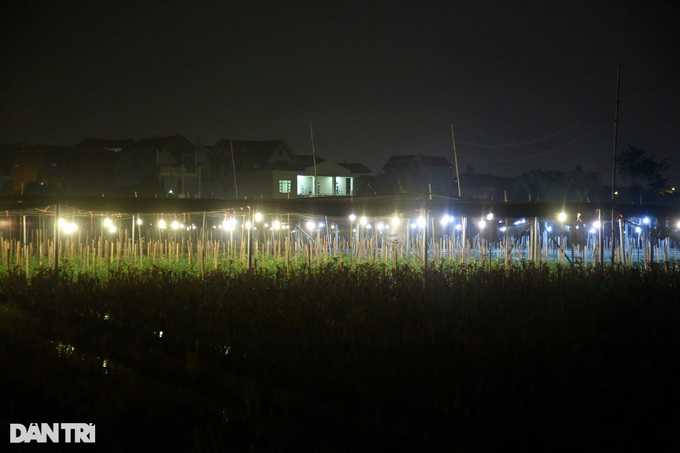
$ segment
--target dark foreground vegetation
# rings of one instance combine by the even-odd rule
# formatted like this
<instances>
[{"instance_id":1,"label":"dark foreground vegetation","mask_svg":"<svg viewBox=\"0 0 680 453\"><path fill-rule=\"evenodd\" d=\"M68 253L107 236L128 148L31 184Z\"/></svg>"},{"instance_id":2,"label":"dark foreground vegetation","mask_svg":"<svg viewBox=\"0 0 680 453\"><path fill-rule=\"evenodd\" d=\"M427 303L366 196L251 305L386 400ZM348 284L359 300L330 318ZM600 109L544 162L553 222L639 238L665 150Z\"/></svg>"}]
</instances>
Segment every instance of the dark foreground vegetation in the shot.
<instances>
[{"instance_id":1,"label":"dark foreground vegetation","mask_svg":"<svg viewBox=\"0 0 680 453\"><path fill-rule=\"evenodd\" d=\"M158 269L113 273L107 279L41 271L28 280L21 271L0 276L0 414L5 431L10 423L96 422L98 451L382 451L483 451L525 447L551 451L625 447L649 451L659 446L680 446L680 375L680 271L664 269L612 268L516 267L509 270L458 267L423 270L375 265L351 267L336 264L314 269L212 273L201 277ZM29 451L29 445L15 445L16 451Z\"/></svg>"}]
</instances>

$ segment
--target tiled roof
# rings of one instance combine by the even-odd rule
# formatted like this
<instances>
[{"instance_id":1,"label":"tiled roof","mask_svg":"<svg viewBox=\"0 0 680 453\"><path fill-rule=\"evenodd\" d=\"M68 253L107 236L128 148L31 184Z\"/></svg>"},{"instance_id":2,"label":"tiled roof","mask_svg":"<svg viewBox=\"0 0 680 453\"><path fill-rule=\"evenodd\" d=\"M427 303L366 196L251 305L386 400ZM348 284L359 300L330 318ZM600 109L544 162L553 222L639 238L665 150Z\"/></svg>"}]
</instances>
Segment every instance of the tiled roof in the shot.
<instances>
[{"instance_id":1,"label":"tiled roof","mask_svg":"<svg viewBox=\"0 0 680 453\"><path fill-rule=\"evenodd\" d=\"M222 156L229 156L233 147L234 159L236 163L237 167L242 166L253 168L263 168L270 164L280 160L291 162L294 158L294 154L286 142L282 140L252 141L223 139L217 142L212 152Z\"/></svg>"},{"instance_id":2,"label":"tiled roof","mask_svg":"<svg viewBox=\"0 0 680 453\"><path fill-rule=\"evenodd\" d=\"M173 136L146 138L138 140L131 146L136 149L148 149L153 148L166 150L172 152L180 151L181 152L196 151L200 149L199 147L184 137L179 135Z\"/></svg>"},{"instance_id":3,"label":"tiled roof","mask_svg":"<svg viewBox=\"0 0 680 453\"><path fill-rule=\"evenodd\" d=\"M115 149L121 149L126 148L130 146L134 143L134 139L110 139L90 138L86 138L86 139L75 145L74 148L79 149L90 149L94 150Z\"/></svg>"}]
</instances>

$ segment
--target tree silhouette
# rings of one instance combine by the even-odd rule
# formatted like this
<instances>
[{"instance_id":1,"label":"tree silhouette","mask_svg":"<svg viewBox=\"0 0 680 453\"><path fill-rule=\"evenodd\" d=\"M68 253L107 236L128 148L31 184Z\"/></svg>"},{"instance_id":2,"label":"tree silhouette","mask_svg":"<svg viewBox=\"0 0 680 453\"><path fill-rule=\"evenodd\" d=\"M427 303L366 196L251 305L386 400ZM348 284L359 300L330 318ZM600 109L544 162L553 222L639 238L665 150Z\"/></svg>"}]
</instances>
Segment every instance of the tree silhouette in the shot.
<instances>
[{"instance_id":1,"label":"tree silhouette","mask_svg":"<svg viewBox=\"0 0 680 453\"><path fill-rule=\"evenodd\" d=\"M670 167L667 159L658 160L653 152L648 155L647 151L631 146L626 150L622 151L619 156L618 163L618 169L620 174L625 178L630 178L631 186L640 192L645 191L652 193L658 193L668 188L667 183L667 178L663 177L662 172Z\"/></svg>"}]
</instances>

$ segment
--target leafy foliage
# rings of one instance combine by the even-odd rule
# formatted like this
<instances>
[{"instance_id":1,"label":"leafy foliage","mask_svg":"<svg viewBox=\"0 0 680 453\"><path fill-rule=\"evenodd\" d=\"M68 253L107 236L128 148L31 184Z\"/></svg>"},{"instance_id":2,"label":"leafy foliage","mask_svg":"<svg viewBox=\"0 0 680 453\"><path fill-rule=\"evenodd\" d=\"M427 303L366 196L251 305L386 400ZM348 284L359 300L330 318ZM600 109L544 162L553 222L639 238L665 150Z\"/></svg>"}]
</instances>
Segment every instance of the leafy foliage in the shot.
<instances>
[{"instance_id":1,"label":"leafy foliage","mask_svg":"<svg viewBox=\"0 0 680 453\"><path fill-rule=\"evenodd\" d=\"M629 148L621 152L617 161L619 171L623 177L630 178L633 187L652 193L657 193L667 188L667 179L663 177L662 172L668 169L670 165L667 159L658 160L653 152L649 154L644 150L629 145Z\"/></svg>"}]
</instances>

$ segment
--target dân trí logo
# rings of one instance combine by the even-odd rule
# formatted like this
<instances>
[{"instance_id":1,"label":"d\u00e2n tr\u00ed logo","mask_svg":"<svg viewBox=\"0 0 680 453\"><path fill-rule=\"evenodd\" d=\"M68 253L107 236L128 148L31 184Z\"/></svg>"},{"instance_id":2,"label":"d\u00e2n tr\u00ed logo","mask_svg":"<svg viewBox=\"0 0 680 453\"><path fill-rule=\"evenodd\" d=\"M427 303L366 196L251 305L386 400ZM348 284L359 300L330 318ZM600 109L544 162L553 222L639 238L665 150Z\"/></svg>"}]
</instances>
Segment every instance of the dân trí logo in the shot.
<instances>
[{"instance_id":1,"label":"d\u00e2n tr\u00ed logo","mask_svg":"<svg viewBox=\"0 0 680 453\"><path fill-rule=\"evenodd\" d=\"M10 423L10 443L29 443L33 442L40 443L95 443L95 424L81 423L31 423L28 427L19 423Z\"/></svg>"}]
</instances>

